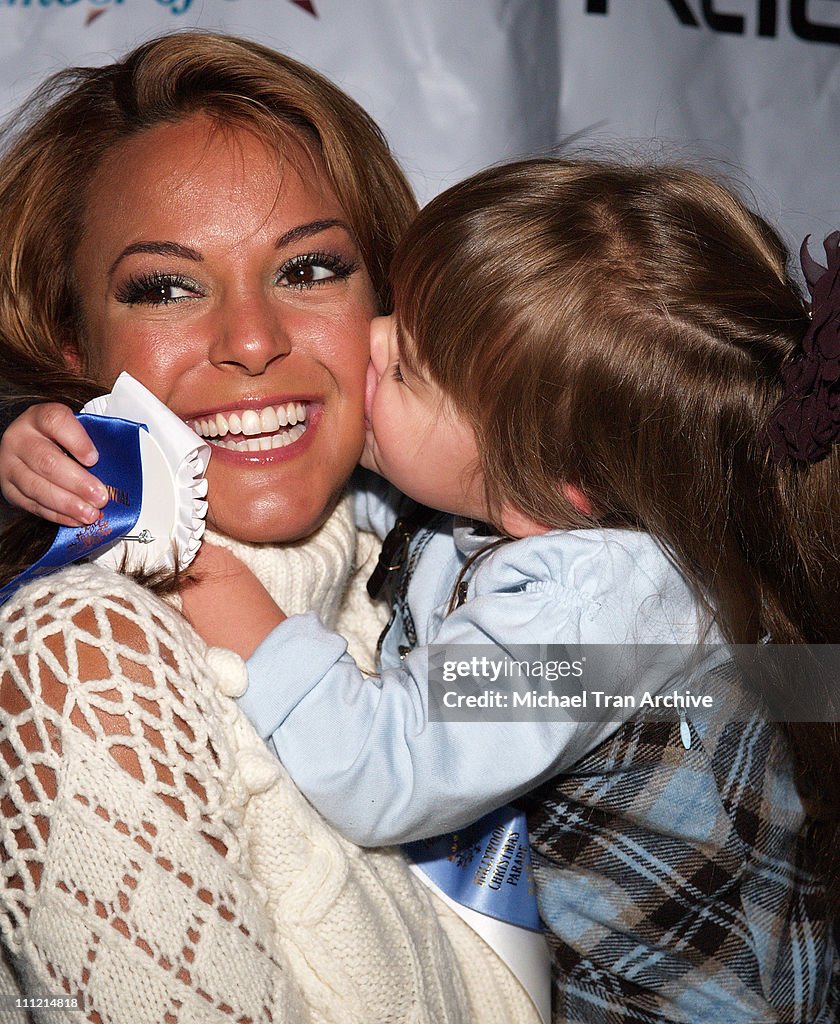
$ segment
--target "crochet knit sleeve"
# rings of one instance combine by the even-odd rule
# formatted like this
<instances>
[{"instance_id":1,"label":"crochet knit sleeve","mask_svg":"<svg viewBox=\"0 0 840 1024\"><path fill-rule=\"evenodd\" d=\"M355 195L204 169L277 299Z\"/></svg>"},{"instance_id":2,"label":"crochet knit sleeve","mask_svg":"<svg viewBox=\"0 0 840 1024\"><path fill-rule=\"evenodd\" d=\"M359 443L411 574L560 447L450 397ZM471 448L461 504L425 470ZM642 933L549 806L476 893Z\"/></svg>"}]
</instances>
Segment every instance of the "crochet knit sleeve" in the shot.
<instances>
[{"instance_id":1,"label":"crochet knit sleeve","mask_svg":"<svg viewBox=\"0 0 840 1024\"><path fill-rule=\"evenodd\" d=\"M246 853L236 840L246 803L230 752L217 726L221 710L200 642L181 617L148 592L126 580L92 566L81 565L24 588L0 613L0 924L2 940L26 994L70 995L93 1022L280 1022L303 1019L294 1006L296 998L270 940L271 928L258 885L251 880Z\"/></svg>"}]
</instances>

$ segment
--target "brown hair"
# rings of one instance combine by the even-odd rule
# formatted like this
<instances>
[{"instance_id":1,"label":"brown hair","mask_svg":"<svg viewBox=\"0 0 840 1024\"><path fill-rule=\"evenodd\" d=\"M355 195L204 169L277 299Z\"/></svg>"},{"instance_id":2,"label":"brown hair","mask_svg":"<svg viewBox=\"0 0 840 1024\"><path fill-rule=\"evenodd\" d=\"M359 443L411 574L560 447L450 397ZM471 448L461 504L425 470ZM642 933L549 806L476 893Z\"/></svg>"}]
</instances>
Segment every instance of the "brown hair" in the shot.
<instances>
[{"instance_id":1,"label":"brown hair","mask_svg":"<svg viewBox=\"0 0 840 1024\"><path fill-rule=\"evenodd\" d=\"M750 644L769 631L778 642L840 642L840 624L826 573L837 566L836 528L828 529L828 512L836 505L838 454L814 466L776 465L769 459L764 426L781 393L780 370L797 352L808 321L807 308L786 270L786 250L776 233L725 187L700 173L680 167L627 167L593 162L535 159L485 171L445 192L422 211L405 236L394 260L393 281L400 328L411 336L413 357L476 427L491 509L507 501L548 526L597 525L645 529L657 537L711 602L729 641ZM583 520L566 499L557 481L574 483L593 504L593 516ZM802 527L814 514L825 528L808 533Z\"/></svg>"},{"instance_id":2,"label":"brown hair","mask_svg":"<svg viewBox=\"0 0 840 1024\"><path fill-rule=\"evenodd\" d=\"M475 427L490 509L509 503L551 527L594 525L643 529L653 535L691 583L730 643L753 644L768 632L776 643L840 643L840 447L818 465L776 464L769 458L765 423L781 395L781 370L797 353L808 322L807 308L786 269L787 253L777 233L720 183L682 167L630 167L590 161L535 159L485 171L444 193L420 213L396 253L392 278L399 325L412 338L409 354ZM834 725L790 725L802 789L836 824L840 794L840 755ZM584 519L565 499L559 480L576 485L592 503L593 515Z\"/></svg>"},{"instance_id":3,"label":"brown hair","mask_svg":"<svg viewBox=\"0 0 840 1024\"><path fill-rule=\"evenodd\" d=\"M144 43L121 60L103 67L66 69L52 76L24 105L6 129L7 146L0 162L0 380L7 382L11 400L21 405L34 400L60 401L77 408L102 387L69 371L62 355L68 344L79 349L85 362L84 336L73 274L74 250L81 233L86 201L86 184L111 148L151 128L202 112L221 126L250 130L280 154L291 136L316 156L348 219L383 309L389 307L388 270L395 245L417 208L411 191L376 124L353 100L316 72L257 43L222 35L188 32L172 34ZM9 565L9 551L19 546L5 543L3 575L7 577L31 556L30 547Z\"/></svg>"}]
</instances>

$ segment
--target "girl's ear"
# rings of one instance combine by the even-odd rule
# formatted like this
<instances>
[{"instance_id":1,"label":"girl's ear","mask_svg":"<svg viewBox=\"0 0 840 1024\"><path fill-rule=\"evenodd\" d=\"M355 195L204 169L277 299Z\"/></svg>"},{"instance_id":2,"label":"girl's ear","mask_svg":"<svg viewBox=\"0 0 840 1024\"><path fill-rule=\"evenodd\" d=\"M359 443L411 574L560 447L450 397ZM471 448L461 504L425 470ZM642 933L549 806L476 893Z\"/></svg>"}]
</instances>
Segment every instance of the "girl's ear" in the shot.
<instances>
[{"instance_id":1,"label":"girl's ear","mask_svg":"<svg viewBox=\"0 0 840 1024\"><path fill-rule=\"evenodd\" d=\"M533 519L515 506L505 503L502 507L500 519L500 524L505 533L514 538L520 538L542 534L551 531L552 527ZM592 504L579 488L571 484L565 483L560 486L563 493L571 505L580 513L585 516L590 516L592 512Z\"/></svg>"},{"instance_id":2,"label":"girl's ear","mask_svg":"<svg viewBox=\"0 0 840 1024\"><path fill-rule=\"evenodd\" d=\"M591 516L593 511L591 502L579 488L574 485L567 483L561 484L561 489L569 502L578 512L585 516Z\"/></svg>"},{"instance_id":3,"label":"girl's ear","mask_svg":"<svg viewBox=\"0 0 840 1024\"><path fill-rule=\"evenodd\" d=\"M553 528L538 522L530 517L515 506L505 503L501 508L500 524L504 532L511 537L518 539L542 534L547 532Z\"/></svg>"}]
</instances>

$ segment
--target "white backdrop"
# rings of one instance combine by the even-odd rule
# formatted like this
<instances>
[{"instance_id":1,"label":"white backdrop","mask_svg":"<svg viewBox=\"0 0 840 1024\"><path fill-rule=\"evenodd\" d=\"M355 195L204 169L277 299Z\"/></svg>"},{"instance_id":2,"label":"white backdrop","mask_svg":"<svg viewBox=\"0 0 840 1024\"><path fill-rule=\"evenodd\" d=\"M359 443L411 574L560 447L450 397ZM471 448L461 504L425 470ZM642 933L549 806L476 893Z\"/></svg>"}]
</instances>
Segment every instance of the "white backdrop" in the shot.
<instances>
[{"instance_id":1,"label":"white backdrop","mask_svg":"<svg viewBox=\"0 0 840 1024\"><path fill-rule=\"evenodd\" d=\"M13 108L49 72L70 63L100 63L156 33L192 27L229 31L254 38L319 67L361 102L382 125L423 200L476 168L512 156L548 149L565 139L603 148L650 148L692 160L715 159L754 192L761 208L796 242L808 231L819 235L840 224L840 0L0 0L0 112Z\"/></svg>"},{"instance_id":2,"label":"white backdrop","mask_svg":"<svg viewBox=\"0 0 840 1024\"><path fill-rule=\"evenodd\" d=\"M581 133L604 142L657 137L665 151L693 159L710 160L752 189L760 207L797 245L809 231L820 237L840 225L840 0L558 0L560 95L558 124L562 133ZM607 14L584 13L585 9L607 9Z\"/></svg>"}]
</instances>

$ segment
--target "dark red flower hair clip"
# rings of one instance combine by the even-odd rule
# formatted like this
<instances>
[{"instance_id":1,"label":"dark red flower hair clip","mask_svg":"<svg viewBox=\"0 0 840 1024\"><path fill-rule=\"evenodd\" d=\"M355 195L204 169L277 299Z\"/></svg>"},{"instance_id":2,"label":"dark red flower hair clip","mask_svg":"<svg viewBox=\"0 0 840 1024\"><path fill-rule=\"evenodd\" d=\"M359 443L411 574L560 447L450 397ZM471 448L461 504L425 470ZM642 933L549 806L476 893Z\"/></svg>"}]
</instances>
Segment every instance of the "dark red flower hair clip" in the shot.
<instances>
[{"instance_id":1,"label":"dark red flower hair clip","mask_svg":"<svg viewBox=\"0 0 840 1024\"><path fill-rule=\"evenodd\" d=\"M824 240L828 267L823 267L812 258L808 250L809 235L803 241L800 251L802 269L812 297L811 322L802 342L802 352L783 372L783 398L771 414L767 427L773 460L780 463L787 459L807 463L816 463L829 455L833 445L840 441L840 231L835 231Z\"/></svg>"}]
</instances>

